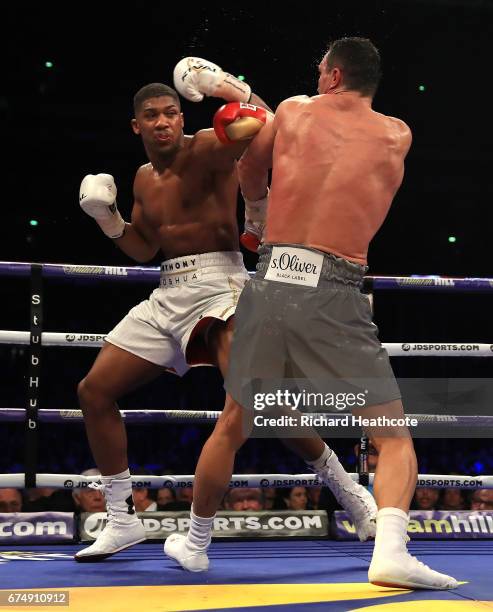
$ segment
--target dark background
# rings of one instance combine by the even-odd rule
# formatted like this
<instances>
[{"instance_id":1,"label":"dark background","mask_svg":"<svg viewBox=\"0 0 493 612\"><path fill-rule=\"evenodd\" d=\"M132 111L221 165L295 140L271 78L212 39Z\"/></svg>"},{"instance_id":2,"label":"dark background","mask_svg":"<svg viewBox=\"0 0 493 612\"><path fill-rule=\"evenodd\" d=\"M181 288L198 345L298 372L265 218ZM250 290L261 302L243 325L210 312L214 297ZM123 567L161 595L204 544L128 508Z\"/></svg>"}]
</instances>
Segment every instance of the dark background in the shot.
<instances>
[{"instance_id":1,"label":"dark background","mask_svg":"<svg viewBox=\"0 0 493 612\"><path fill-rule=\"evenodd\" d=\"M486 0L352 0L317 3L267 2L248 7L129 2L124 9L120 3L43 4L2 10L5 49L0 110L3 128L3 185L5 190L0 231L0 260L87 264L132 265L132 261L116 248L78 207L78 187L85 173L113 173L119 189L118 202L123 216L129 219L133 177L138 166L147 161L140 141L131 131L132 97L141 86L156 81L172 84L172 70L177 61L188 54L207 58L245 79L272 107L293 94L316 94L317 65L331 40L346 35L369 36L381 51L384 77L374 102L375 110L402 118L410 125L415 139L406 164L406 176L389 215L369 250L370 273L378 275L438 274L454 276L491 276L492 167L490 78L493 2ZM493 301L489 295L436 295L391 293L376 295L376 318L383 341L492 342L491 315ZM136 303L147 295L152 287L48 282L46 290L45 330L107 332ZM131 435L131 463L183 473L192 470L206 431L201 428L138 428ZM179 380L167 376L124 400L122 407L219 409L222 403L221 378L216 372L201 367ZM44 349L42 407L76 408L75 387L96 356L92 349L51 349ZM43 426L43 468L52 470L83 469L91 464L82 427ZM474 473L493 466L489 443L454 441L453 452L441 442L419 443L421 468L470 469ZM398 376L490 376L490 359L419 359L393 359ZM24 406L26 362L23 347L0 347L2 406ZM29 329L28 281L22 279L3 279L0 297L1 329ZM239 468L261 470L301 468L282 449L260 450L261 441L251 441L240 456ZM19 469L22 458L22 426L2 424L1 470ZM200 105L182 101L187 134L208 126L221 101L211 98ZM340 452L350 461L350 442L337 441ZM248 253L244 261L253 270L256 257Z\"/></svg>"}]
</instances>

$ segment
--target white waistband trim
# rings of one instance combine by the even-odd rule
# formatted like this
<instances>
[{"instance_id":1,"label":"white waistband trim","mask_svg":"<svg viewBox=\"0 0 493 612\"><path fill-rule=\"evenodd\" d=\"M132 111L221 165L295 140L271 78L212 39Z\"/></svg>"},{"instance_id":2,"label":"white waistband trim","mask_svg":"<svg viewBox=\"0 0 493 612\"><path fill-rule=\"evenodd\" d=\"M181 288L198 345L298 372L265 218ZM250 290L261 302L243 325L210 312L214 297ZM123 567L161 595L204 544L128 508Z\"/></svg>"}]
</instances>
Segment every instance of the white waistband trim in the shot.
<instances>
[{"instance_id":1,"label":"white waistband trim","mask_svg":"<svg viewBox=\"0 0 493 612\"><path fill-rule=\"evenodd\" d=\"M160 284L161 287L175 287L185 283L194 282L200 279L202 275L217 272L222 268L245 269L241 252L212 252L210 253L188 255L167 260L161 263Z\"/></svg>"}]
</instances>

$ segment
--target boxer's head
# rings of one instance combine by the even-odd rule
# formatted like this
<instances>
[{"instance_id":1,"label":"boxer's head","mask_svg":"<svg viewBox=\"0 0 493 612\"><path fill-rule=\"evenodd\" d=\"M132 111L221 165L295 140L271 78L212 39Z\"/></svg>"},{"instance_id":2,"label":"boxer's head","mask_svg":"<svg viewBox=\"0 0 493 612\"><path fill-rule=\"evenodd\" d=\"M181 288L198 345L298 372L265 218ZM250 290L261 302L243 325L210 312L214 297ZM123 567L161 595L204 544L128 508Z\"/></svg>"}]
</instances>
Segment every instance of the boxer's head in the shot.
<instances>
[{"instance_id":1,"label":"boxer's head","mask_svg":"<svg viewBox=\"0 0 493 612\"><path fill-rule=\"evenodd\" d=\"M161 83L152 83L141 88L134 96L134 110L135 116L131 122L134 133L141 136L148 156L168 157L174 155L181 146L183 141L183 132L184 120L181 111L179 97L175 90Z\"/></svg>"},{"instance_id":2,"label":"boxer's head","mask_svg":"<svg viewBox=\"0 0 493 612\"><path fill-rule=\"evenodd\" d=\"M319 71L318 94L324 94L342 90L359 92L362 96L373 98L377 89L381 77L380 58L379 52L369 39L356 37L338 39L331 44L319 65Z\"/></svg>"}]
</instances>

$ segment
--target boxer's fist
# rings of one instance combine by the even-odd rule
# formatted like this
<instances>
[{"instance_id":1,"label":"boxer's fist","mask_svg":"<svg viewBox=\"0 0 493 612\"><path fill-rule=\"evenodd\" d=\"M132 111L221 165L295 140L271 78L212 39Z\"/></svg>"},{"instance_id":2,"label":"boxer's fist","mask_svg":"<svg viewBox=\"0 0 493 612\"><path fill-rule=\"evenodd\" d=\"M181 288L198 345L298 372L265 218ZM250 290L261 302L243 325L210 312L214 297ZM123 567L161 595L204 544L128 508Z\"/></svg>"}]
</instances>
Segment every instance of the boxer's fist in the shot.
<instances>
[{"instance_id":1,"label":"boxer's fist","mask_svg":"<svg viewBox=\"0 0 493 612\"><path fill-rule=\"evenodd\" d=\"M263 241L263 237L266 225L266 218L268 202L269 189L266 196L260 200L252 201L245 198L245 219L244 232L240 237L240 242L243 247L256 253L259 246Z\"/></svg>"},{"instance_id":2,"label":"boxer's fist","mask_svg":"<svg viewBox=\"0 0 493 612\"><path fill-rule=\"evenodd\" d=\"M241 102L233 102L222 106L215 114L213 121L213 127L217 137L222 143L227 144L243 140L247 140L253 138L260 129L265 125L267 114L264 108Z\"/></svg>"},{"instance_id":3,"label":"boxer's fist","mask_svg":"<svg viewBox=\"0 0 493 612\"><path fill-rule=\"evenodd\" d=\"M90 175L84 177L80 187L79 198L79 202L81 207L89 216L93 217L107 236L114 239L122 236L125 228L125 223L118 210L116 204L117 189L112 176L107 174Z\"/></svg>"},{"instance_id":4,"label":"boxer's fist","mask_svg":"<svg viewBox=\"0 0 493 612\"><path fill-rule=\"evenodd\" d=\"M174 68L173 77L175 88L184 98L194 102L200 102L206 96L220 97L228 101L237 101L248 102L251 95L251 89L249 85L224 71L217 65L201 58L188 57L181 60Z\"/></svg>"}]
</instances>

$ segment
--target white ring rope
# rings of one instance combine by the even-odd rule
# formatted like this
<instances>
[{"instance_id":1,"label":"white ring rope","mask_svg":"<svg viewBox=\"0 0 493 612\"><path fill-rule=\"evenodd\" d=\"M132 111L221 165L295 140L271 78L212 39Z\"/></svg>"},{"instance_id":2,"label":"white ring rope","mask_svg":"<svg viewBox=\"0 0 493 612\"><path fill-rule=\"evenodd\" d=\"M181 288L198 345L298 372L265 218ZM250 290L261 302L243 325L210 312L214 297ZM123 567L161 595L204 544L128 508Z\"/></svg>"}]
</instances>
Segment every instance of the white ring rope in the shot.
<instances>
[{"instance_id":1,"label":"white ring rope","mask_svg":"<svg viewBox=\"0 0 493 612\"><path fill-rule=\"evenodd\" d=\"M230 488L269 487L292 487L297 486L314 487L323 486L315 474L275 474L233 474L229 486ZM430 474L420 474L418 478L417 487L439 488L480 489L493 489L493 476L438 475ZM92 482L99 482L99 476L92 476L88 477L75 474L36 474L36 487L46 487L62 489L78 489L87 488ZM162 476L146 475L131 476L134 488L149 488L153 489L166 488L180 489L193 486L194 480L194 475L166 475ZM0 488L17 488L21 489L25 487L25 477L23 473L0 474ZM349 473L350 477L355 481L359 481L360 475L356 473ZM374 474L369 474L369 483L373 484Z\"/></svg>"},{"instance_id":2,"label":"white ring rope","mask_svg":"<svg viewBox=\"0 0 493 612\"><path fill-rule=\"evenodd\" d=\"M422 356L427 357L441 356L456 357L493 357L493 344L483 343L446 343L442 342L424 343L400 342L402 343L381 343L388 352L389 356L396 357ZM101 347L107 334L95 333L63 332L43 332L41 336L41 346L67 346L90 347ZM0 344L30 345L30 332L26 331L0 330Z\"/></svg>"}]
</instances>

